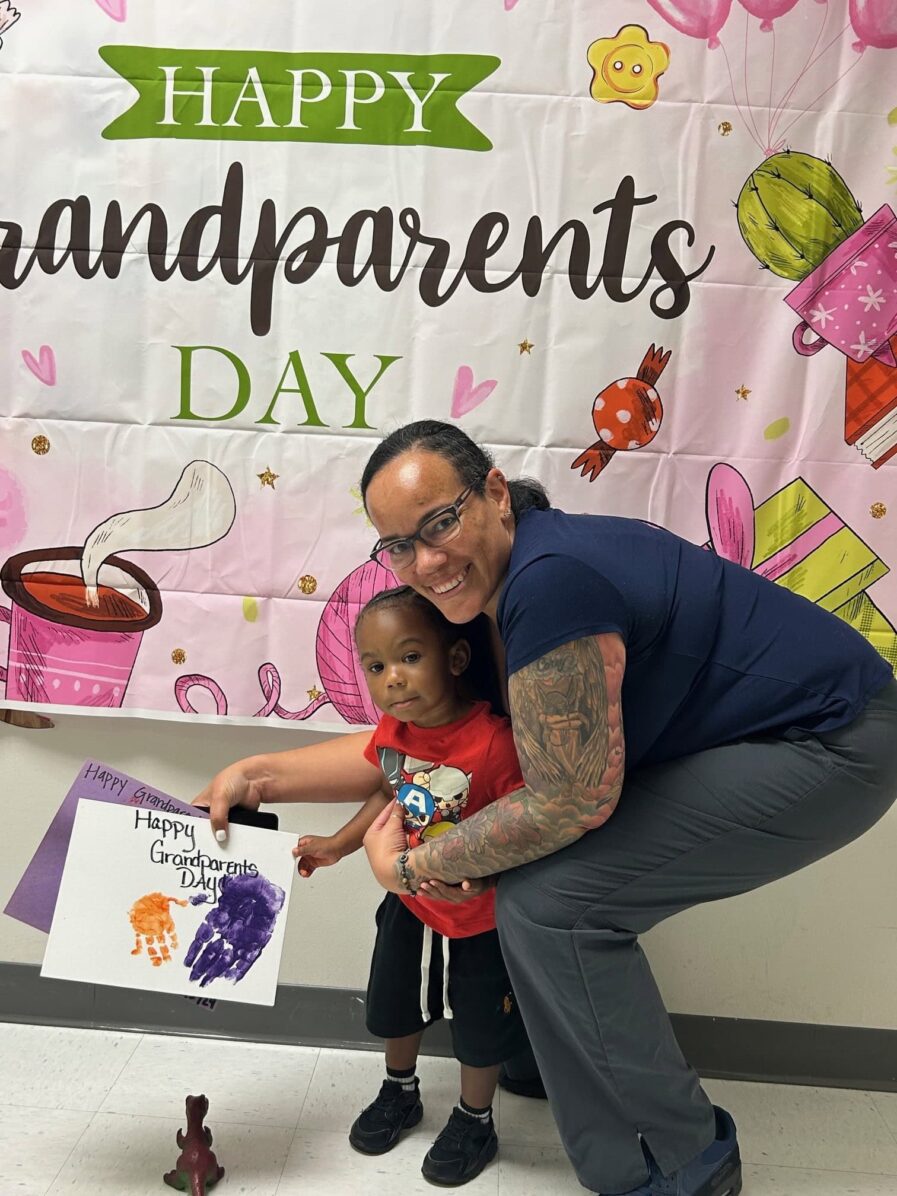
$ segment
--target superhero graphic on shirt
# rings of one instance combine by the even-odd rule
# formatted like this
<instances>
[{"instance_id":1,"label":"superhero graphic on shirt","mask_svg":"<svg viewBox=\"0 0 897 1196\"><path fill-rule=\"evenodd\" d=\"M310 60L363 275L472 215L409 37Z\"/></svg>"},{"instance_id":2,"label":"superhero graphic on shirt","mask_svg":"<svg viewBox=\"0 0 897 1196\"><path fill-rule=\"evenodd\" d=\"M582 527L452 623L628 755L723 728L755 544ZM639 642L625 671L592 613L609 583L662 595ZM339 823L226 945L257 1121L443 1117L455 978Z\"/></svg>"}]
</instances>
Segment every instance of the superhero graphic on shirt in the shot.
<instances>
[{"instance_id":1,"label":"superhero graphic on shirt","mask_svg":"<svg viewBox=\"0 0 897 1196\"><path fill-rule=\"evenodd\" d=\"M451 765L430 762L381 746L377 750L383 771L405 811L405 829L411 847L417 847L423 840L444 832L460 822L469 797L473 775Z\"/></svg>"}]
</instances>

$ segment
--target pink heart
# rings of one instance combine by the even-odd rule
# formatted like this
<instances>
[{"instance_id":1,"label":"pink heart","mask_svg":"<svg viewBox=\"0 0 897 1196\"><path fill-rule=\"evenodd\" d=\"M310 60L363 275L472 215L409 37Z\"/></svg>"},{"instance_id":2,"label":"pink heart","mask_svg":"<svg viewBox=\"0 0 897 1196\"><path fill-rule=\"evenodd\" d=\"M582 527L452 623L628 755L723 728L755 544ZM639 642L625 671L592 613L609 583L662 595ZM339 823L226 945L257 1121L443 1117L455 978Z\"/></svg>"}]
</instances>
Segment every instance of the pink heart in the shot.
<instances>
[{"instance_id":1,"label":"pink heart","mask_svg":"<svg viewBox=\"0 0 897 1196\"><path fill-rule=\"evenodd\" d=\"M473 370L469 366L463 365L458 368L455 379L452 398L451 413L452 418L458 418L472 410L479 405L490 395L497 385L497 380L491 379L474 386Z\"/></svg>"},{"instance_id":2,"label":"pink heart","mask_svg":"<svg viewBox=\"0 0 897 1196\"><path fill-rule=\"evenodd\" d=\"M95 0L95 3L109 16L115 21L122 22L127 18L127 0Z\"/></svg>"},{"instance_id":3,"label":"pink heart","mask_svg":"<svg viewBox=\"0 0 897 1196\"><path fill-rule=\"evenodd\" d=\"M55 354L50 346L44 345L40 347L38 360L28 349L22 351L22 357L26 366L38 380L48 386L55 386L57 378Z\"/></svg>"},{"instance_id":4,"label":"pink heart","mask_svg":"<svg viewBox=\"0 0 897 1196\"><path fill-rule=\"evenodd\" d=\"M504 7L505 11L511 11L515 7L519 0L504 0Z\"/></svg>"}]
</instances>

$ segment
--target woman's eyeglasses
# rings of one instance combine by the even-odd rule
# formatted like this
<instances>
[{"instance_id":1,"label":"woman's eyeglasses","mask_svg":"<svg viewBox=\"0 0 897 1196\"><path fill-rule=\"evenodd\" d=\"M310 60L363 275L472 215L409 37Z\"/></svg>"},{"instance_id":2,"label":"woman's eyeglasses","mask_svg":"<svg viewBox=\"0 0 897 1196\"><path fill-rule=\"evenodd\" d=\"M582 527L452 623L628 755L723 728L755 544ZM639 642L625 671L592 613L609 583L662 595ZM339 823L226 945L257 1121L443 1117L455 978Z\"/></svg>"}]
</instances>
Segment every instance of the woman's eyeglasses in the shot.
<instances>
[{"instance_id":1,"label":"woman's eyeglasses","mask_svg":"<svg viewBox=\"0 0 897 1196\"><path fill-rule=\"evenodd\" d=\"M461 528L461 509L479 483L475 483L465 489L454 503L435 513L422 523L416 532L410 536L377 542L369 557L385 567L397 570L408 568L415 558L417 540L430 547L442 547L457 537Z\"/></svg>"}]
</instances>

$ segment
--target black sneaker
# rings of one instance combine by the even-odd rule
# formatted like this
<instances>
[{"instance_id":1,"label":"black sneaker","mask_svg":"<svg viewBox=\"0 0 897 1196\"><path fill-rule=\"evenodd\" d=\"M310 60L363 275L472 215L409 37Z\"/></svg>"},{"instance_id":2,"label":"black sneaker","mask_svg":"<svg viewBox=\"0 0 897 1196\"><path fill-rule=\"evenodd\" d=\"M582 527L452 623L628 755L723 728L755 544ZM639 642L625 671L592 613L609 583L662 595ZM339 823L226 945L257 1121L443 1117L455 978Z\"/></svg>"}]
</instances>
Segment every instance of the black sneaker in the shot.
<instances>
[{"instance_id":1,"label":"black sneaker","mask_svg":"<svg viewBox=\"0 0 897 1196\"><path fill-rule=\"evenodd\" d=\"M485 1122L466 1114L456 1106L446 1125L426 1155L422 1167L422 1174L429 1182L443 1186L459 1186L477 1177L497 1153L498 1141L492 1118Z\"/></svg>"},{"instance_id":2,"label":"black sneaker","mask_svg":"<svg viewBox=\"0 0 897 1196\"><path fill-rule=\"evenodd\" d=\"M498 1087L515 1095L534 1099L547 1100L547 1094L540 1076L537 1074L528 1078L510 1076L503 1065L498 1078Z\"/></svg>"},{"instance_id":3,"label":"black sneaker","mask_svg":"<svg viewBox=\"0 0 897 1196\"><path fill-rule=\"evenodd\" d=\"M502 1064L498 1079L498 1086L504 1090L523 1097L546 1100L547 1096L532 1048L527 1044L522 1050Z\"/></svg>"},{"instance_id":4,"label":"black sneaker","mask_svg":"<svg viewBox=\"0 0 897 1196\"><path fill-rule=\"evenodd\" d=\"M424 1112L419 1092L419 1080L415 1076L414 1089L405 1090L399 1082L384 1080L377 1098L363 1110L350 1129L349 1136L350 1144L357 1150L365 1154L376 1155L386 1153L394 1147L402 1133L419 1123Z\"/></svg>"}]
</instances>

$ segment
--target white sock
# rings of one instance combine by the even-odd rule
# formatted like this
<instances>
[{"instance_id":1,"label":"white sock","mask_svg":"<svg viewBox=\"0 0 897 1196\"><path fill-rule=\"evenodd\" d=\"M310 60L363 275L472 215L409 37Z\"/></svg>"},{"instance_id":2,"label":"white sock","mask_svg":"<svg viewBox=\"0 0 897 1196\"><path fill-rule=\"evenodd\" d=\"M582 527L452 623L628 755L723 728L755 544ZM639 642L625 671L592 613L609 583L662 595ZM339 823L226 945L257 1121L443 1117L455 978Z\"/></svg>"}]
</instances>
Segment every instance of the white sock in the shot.
<instances>
[{"instance_id":1,"label":"white sock","mask_svg":"<svg viewBox=\"0 0 897 1196\"><path fill-rule=\"evenodd\" d=\"M392 1071L387 1065L386 1070L386 1077L388 1081L399 1084L405 1092L414 1090L416 1082L416 1068Z\"/></svg>"}]
</instances>

